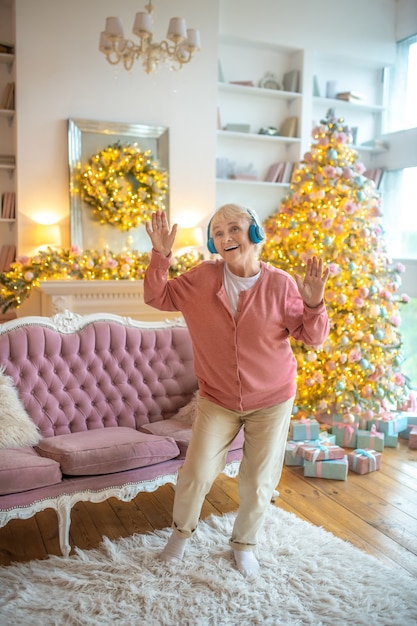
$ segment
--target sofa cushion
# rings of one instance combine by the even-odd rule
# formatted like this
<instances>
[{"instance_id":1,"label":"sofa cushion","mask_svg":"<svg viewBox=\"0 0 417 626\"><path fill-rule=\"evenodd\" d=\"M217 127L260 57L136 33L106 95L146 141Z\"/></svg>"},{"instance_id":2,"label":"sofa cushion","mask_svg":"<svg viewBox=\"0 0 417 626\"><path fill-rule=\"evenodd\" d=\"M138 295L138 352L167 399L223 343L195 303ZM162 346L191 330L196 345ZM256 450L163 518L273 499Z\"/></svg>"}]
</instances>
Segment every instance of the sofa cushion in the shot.
<instances>
[{"instance_id":1,"label":"sofa cushion","mask_svg":"<svg viewBox=\"0 0 417 626\"><path fill-rule=\"evenodd\" d=\"M151 434L156 435L169 437L175 440L180 450L180 458L184 458L189 444L192 432L192 426L174 418L173 418L147 424L143 424L140 428L141 431ZM229 451L241 449L243 447L244 437L244 432L242 428L238 434L232 442L230 446Z\"/></svg>"},{"instance_id":2,"label":"sofa cushion","mask_svg":"<svg viewBox=\"0 0 417 626\"><path fill-rule=\"evenodd\" d=\"M31 446L39 442L41 437L37 427L31 419L20 401L17 390L11 377L5 375L0 370L0 448L16 448L20 447Z\"/></svg>"},{"instance_id":3,"label":"sofa cushion","mask_svg":"<svg viewBox=\"0 0 417 626\"><path fill-rule=\"evenodd\" d=\"M13 493L17 493L56 484L61 482L62 476L59 464L55 460L40 457L31 447L23 447L18 449L0 449L0 495L4 495Z\"/></svg>"},{"instance_id":4,"label":"sofa cushion","mask_svg":"<svg viewBox=\"0 0 417 626\"><path fill-rule=\"evenodd\" d=\"M36 449L40 455L53 459L60 464L62 473L68 475L91 475L113 473L155 464L178 457L179 451L178 447L173 439L163 436L155 436L124 427L107 427L97 429L45 438L39 444Z\"/></svg>"}]
</instances>

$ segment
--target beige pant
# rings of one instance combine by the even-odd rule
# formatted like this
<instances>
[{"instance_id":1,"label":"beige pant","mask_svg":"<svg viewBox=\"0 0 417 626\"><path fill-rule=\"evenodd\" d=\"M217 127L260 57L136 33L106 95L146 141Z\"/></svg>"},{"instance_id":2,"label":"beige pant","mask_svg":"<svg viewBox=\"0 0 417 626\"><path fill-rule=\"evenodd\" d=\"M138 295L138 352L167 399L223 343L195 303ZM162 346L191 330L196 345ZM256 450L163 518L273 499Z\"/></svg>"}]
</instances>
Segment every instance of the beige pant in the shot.
<instances>
[{"instance_id":1,"label":"beige pant","mask_svg":"<svg viewBox=\"0 0 417 626\"><path fill-rule=\"evenodd\" d=\"M237 412L226 409L204 398L199 397L197 416L193 426L192 436L184 464L179 471L173 510L173 519L174 531L184 538L191 536L197 526L203 502L215 479L224 467L229 446L243 425L245 436L242 461L240 466L238 486L240 505L232 533L231 544L235 550L254 550L258 532L262 525L265 512L273 492L281 476L289 425L294 398L282 403L269 407L251 411Z\"/></svg>"}]
</instances>

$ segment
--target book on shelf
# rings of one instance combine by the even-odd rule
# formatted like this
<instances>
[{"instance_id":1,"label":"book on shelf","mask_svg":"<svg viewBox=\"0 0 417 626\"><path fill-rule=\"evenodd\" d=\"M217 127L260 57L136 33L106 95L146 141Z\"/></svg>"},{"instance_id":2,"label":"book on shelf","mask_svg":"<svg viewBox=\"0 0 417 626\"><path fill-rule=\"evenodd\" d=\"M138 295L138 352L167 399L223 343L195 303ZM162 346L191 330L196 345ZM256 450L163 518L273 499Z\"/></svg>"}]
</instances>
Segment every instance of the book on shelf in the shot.
<instances>
[{"instance_id":1,"label":"book on shelf","mask_svg":"<svg viewBox=\"0 0 417 626\"><path fill-rule=\"evenodd\" d=\"M250 124L232 123L228 123L224 128L225 131L234 132L250 133Z\"/></svg>"},{"instance_id":2,"label":"book on shelf","mask_svg":"<svg viewBox=\"0 0 417 626\"><path fill-rule=\"evenodd\" d=\"M286 161L288 162L285 162L283 170L278 182L283 182L281 183L288 184L290 181L292 172L294 164L290 161Z\"/></svg>"},{"instance_id":3,"label":"book on shelf","mask_svg":"<svg viewBox=\"0 0 417 626\"><path fill-rule=\"evenodd\" d=\"M14 54L14 46L10 44L5 44L7 43L0 42L0 53L7 54Z\"/></svg>"},{"instance_id":4,"label":"book on shelf","mask_svg":"<svg viewBox=\"0 0 417 626\"><path fill-rule=\"evenodd\" d=\"M269 168L265 177L265 182L283 183L286 184L290 182L292 171L293 171L294 163L290 161L284 161L271 164Z\"/></svg>"},{"instance_id":5,"label":"book on shelf","mask_svg":"<svg viewBox=\"0 0 417 626\"><path fill-rule=\"evenodd\" d=\"M2 200L1 217L4 219L15 219L15 192L4 192Z\"/></svg>"},{"instance_id":6,"label":"book on shelf","mask_svg":"<svg viewBox=\"0 0 417 626\"><path fill-rule=\"evenodd\" d=\"M15 156L13 155L0 155L0 165L4 165L13 166L15 165Z\"/></svg>"},{"instance_id":7,"label":"book on shelf","mask_svg":"<svg viewBox=\"0 0 417 626\"><path fill-rule=\"evenodd\" d=\"M253 87L254 85L253 81L251 80L246 80L242 81L229 81L229 84L236 85L244 86L248 86Z\"/></svg>"},{"instance_id":8,"label":"book on shelf","mask_svg":"<svg viewBox=\"0 0 417 626\"><path fill-rule=\"evenodd\" d=\"M284 162L278 162L270 165L270 166L265 177L265 182L270 182L274 183L278 181L278 178L281 172L284 168L285 164Z\"/></svg>"},{"instance_id":9,"label":"book on shelf","mask_svg":"<svg viewBox=\"0 0 417 626\"><path fill-rule=\"evenodd\" d=\"M280 127L280 135L284 137L288 137L290 138L297 137L298 121L298 117L294 116L285 119L282 123Z\"/></svg>"},{"instance_id":10,"label":"book on shelf","mask_svg":"<svg viewBox=\"0 0 417 626\"><path fill-rule=\"evenodd\" d=\"M340 92L336 93L336 99L350 102L357 101L355 102L362 101L366 98L363 95L356 92L348 91L344 91L346 92Z\"/></svg>"},{"instance_id":11,"label":"book on shelf","mask_svg":"<svg viewBox=\"0 0 417 626\"><path fill-rule=\"evenodd\" d=\"M283 74L283 90L289 92L299 92L299 70L291 70Z\"/></svg>"},{"instance_id":12,"label":"book on shelf","mask_svg":"<svg viewBox=\"0 0 417 626\"><path fill-rule=\"evenodd\" d=\"M10 109L14 109L14 95L15 83L13 82L8 82L4 89L3 98L1 102L1 109L9 110Z\"/></svg>"},{"instance_id":13,"label":"book on shelf","mask_svg":"<svg viewBox=\"0 0 417 626\"><path fill-rule=\"evenodd\" d=\"M8 272L12 263L13 263L15 259L16 249L15 245L2 245L0 252L0 272Z\"/></svg>"},{"instance_id":14,"label":"book on shelf","mask_svg":"<svg viewBox=\"0 0 417 626\"><path fill-rule=\"evenodd\" d=\"M368 169L364 171L364 176L375 183L376 188L379 188L381 184L384 172L384 168L375 168L371 169Z\"/></svg>"}]
</instances>

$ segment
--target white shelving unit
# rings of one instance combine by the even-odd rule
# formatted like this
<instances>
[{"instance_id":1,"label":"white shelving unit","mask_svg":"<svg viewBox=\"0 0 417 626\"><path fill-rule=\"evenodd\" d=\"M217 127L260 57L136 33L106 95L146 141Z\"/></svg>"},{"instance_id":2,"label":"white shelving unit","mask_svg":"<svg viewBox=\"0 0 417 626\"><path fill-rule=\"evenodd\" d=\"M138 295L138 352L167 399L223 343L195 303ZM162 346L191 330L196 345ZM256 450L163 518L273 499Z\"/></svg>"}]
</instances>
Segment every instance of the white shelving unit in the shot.
<instances>
[{"instance_id":1,"label":"white shelving unit","mask_svg":"<svg viewBox=\"0 0 417 626\"><path fill-rule=\"evenodd\" d=\"M312 111L313 121L317 122L326 114L329 109L333 109L337 117L342 117L356 135L354 146L367 166L371 168L374 155L383 153L386 149L381 146L378 140L382 133L383 117L386 110L383 103L384 95L384 68L377 64L353 58L337 58L324 55L316 55L314 59L314 71L315 81L319 89L319 95L315 94L312 100ZM333 82L330 86L335 93L350 92L361 95L362 99L347 101L337 98L327 97L329 84Z\"/></svg>"},{"instance_id":2,"label":"white shelving unit","mask_svg":"<svg viewBox=\"0 0 417 626\"><path fill-rule=\"evenodd\" d=\"M229 37L220 37L219 57L218 109L217 154L218 163L216 185L216 206L229 202L236 202L254 208L263 220L277 208L289 184L265 182L265 178L271 164L282 161L300 161L302 112L303 51ZM286 136L260 133L261 129L275 129L279 132L284 121L294 117L298 119L294 136ZM295 91L284 90L284 75L292 71L297 72L298 79ZM246 132L227 131L228 125L246 125ZM271 88L263 87L266 73L273 74ZM252 85L232 84L247 81Z\"/></svg>"},{"instance_id":3,"label":"white shelving unit","mask_svg":"<svg viewBox=\"0 0 417 626\"><path fill-rule=\"evenodd\" d=\"M302 50L246 40L235 37L221 36L219 44L218 114L216 199L217 207L226 202L237 202L254 208L263 220L276 210L289 185L265 182L265 177L271 164L281 161L300 162L312 142L311 129L333 109L337 117L343 118L356 134L354 147L367 168L374 167L374 157L386 151L380 141L384 112L384 67L356 58L336 58L330 55L307 53ZM260 128L273 127L280 130L283 120L294 116L298 120L296 137L259 135ZM363 99L351 101L327 97L328 82L333 82L336 93L349 91L362 95ZM283 75L293 70L298 71L299 80L295 91L284 90ZM266 89L263 79L268 72L276 82ZM246 125L245 132L225 130L231 125ZM319 86L319 94L313 94L313 83Z\"/></svg>"},{"instance_id":4,"label":"white shelving unit","mask_svg":"<svg viewBox=\"0 0 417 626\"><path fill-rule=\"evenodd\" d=\"M17 242L17 208L15 204L14 217L5 217L2 213L2 205L5 193L15 193L15 126L14 122L15 116L14 108L3 108L8 84L15 82L15 56L13 52L0 51L0 155L4 158L0 158L0 258L3 262L2 247L8 245L16 246ZM3 0L0 4L0 43L14 48L14 0ZM0 323L15 314L4 315L0 311Z\"/></svg>"}]
</instances>

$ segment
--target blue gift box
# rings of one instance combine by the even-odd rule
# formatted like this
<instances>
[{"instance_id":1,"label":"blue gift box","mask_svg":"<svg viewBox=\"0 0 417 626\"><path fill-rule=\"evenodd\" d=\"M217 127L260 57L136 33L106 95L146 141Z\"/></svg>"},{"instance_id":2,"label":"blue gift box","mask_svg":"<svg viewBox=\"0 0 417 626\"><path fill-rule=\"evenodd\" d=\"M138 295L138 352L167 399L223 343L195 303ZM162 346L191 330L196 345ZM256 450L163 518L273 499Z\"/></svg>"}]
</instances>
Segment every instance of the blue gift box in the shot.
<instances>
[{"instance_id":1,"label":"blue gift box","mask_svg":"<svg viewBox=\"0 0 417 626\"><path fill-rule=\"evenodd\" d=\"M364 448L373 449L381 453L384 449L385 434L381 432L377 432L375 428L373 430L369 431L358 430L357 435L357 448Z\"/></svg>"},{"instance_id":2,"label":"blue gift box","mask_svg":"<svg viewBox=\"0 0 417 626\"><path fill-rule=\"evenodd\" d=\"M304 465L304 476L338 480L346 480L348 472L348 459L346 454L343 458L339 459L316 461L309 461L305 460Z\"/></svg>"},{"instance_id":3,"label":"blue gift box","mask_svg":"<svg viewBox=\"0 0 417 626\"><path fill-rule=\"evenodd\" d=\"M368 425L368 429L374 425L379 432L389 435L397 434L406 429L408 424L407 415L404 413L399 414L394 412L393 414L389 414L375 418L369 421Z\"/></svg>"},{"instance_id":4,"label":"blue gift box","mask_svg":"<svg viewBox=\"0 0 417 626\"><path fill-rule=\"evenodd\" d=\"M412 427L417 425L417 414L413 412L409 412L411 413L405 413L405 414L407 418L407 425L405 429L399 432L399 436L404 439L409 439L409 435L412 428Z\"/></svg>"},{"instance_id":5,"label":"blue gift box","mask_svg":"<svg viewBox=\"0 0 417 626\"><path fill-rule=\"evenodd\" d=\"M289 439L295 441L300 441L311 440L319 438L320 430L320 426L317 420L313 419L308 419L305 418L301 419L293 419L290 424L290 434Z\"/></svg>"},{"instance_id":6,"label":"blue gift box","mask_svg":"<svg viewBox=\"0 0 417 626\"><path fill-rule=\"evenodd\" d=\"M384 435L384 446L387 447L391 447L395 448L398 447L398 442L399 436L400 435L397 434L393 435Z\"/></svg>"},{"instance_id":7,"label":"blue gift box","mask_svg":"<svg viewBox=\"0 0 417 626\"><path fill-rule=\"evenodd\" d=\"M290 466L304 466L304 458L297 453L299 449L304 442L288 440L286 444L285 457L285 465Z\"/></svg>"},{"instance_id":8,"label":"blue gift box","mask_svg":"<svg viewBox=\"0 0 417 626\"><path fill-rule=\"evenodd\" d=\"M342 447L357 448L357 441L358 423L348 424L343 422L339 422L332 425L332 432L336 437L336 444Z\"/></svg>"}]
</instances>

